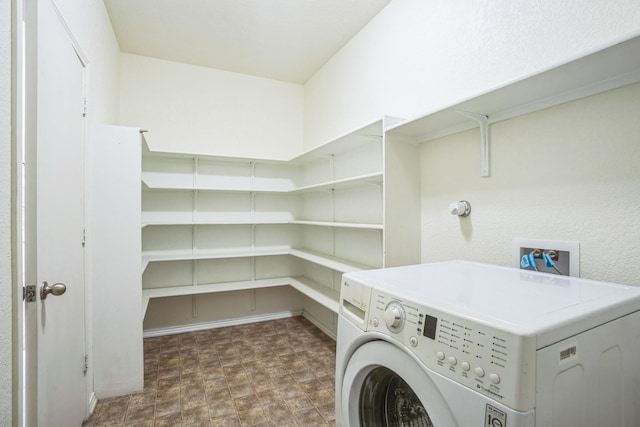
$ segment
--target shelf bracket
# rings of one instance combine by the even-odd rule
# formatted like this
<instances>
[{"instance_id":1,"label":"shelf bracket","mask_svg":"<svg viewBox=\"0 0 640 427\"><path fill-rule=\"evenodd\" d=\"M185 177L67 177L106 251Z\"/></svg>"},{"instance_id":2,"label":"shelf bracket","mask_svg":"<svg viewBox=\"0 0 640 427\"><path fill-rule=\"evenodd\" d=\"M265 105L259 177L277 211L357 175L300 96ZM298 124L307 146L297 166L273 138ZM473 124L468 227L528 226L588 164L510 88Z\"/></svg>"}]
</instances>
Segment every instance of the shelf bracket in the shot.
<instances>
[{"instance_id":1,"label":"shelf bracket","mask_svg":"<svg viewBox=\"0 0 640 427\"><path fill-rule=\"evenodd\" d=\"M455 109L453 110L477 122L480 126L481 140L481 177L490 177L489 166L489 129L488 116L476 113Z\"/></svg>"}]
</instances>

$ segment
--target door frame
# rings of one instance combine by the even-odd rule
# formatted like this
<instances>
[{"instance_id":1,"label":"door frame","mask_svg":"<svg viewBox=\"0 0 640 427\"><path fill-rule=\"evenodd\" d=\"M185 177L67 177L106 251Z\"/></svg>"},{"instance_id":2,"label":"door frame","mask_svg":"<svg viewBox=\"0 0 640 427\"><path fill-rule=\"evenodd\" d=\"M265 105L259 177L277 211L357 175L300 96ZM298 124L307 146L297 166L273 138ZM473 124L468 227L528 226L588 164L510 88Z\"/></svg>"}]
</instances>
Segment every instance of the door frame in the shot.
<instances>
[{"instance_id":1,"label":"door frame","mask_svg":"<svg viewBox=\"0 0 640 427\"><path fill-rule=\"evenodd\" d=\"M12 426L24 426L23 404L24 376L23 374L24 364L22 349L24 345L23 333L24 329L23 279L22 263L23 257L21 244L23 233L21 225L23 220L21 205L22 189L23 178L21 174L22 151L24 130L22 126L24 99L22 89L24 85L24 49L23 2L16 0L11 0L11 41L11 137L10 142L11 158L10 162L11 174L10 178L11 192L10 208L11 212L11 288L10 292L12 309L11 320L11 329L12 333L11 348L12 390L11 397L11 418Z\"/></svg>"},{"instance_id":2,"label":"door frame","mask_svg":"<svg viewBox=\"0 0 640 427\"><path fill-rule=\"evenodd\" d=\"M11 0L13 33L12 48L12 83L13 87L12 100L13 125L12 140L12 264L13 268L12 279L15 296L13 300L14 307L13 370L15 377L12 396L13 426L24 426L28 419L37 419L37 378L26 376L25 371L37 372L37 354L24 354L25 345L37 350L37 331L34 327L29 332L26 322L27 316L34 316L37 303L28 304L23 301L23 284L35 285L38 292L36 263L30 266L26 264L26 259L36 259L35 233L25 233L26 229L36 230L36 214L23 211L23 205L36 206L37 185L36 172L37 105L38 13L37 6L38 0L22 2L17 0ZM72 46L84 70L82 83L85 101L88 97L89 61L62 14L53 0L42 0L49 1L67 35ZM85 353L90 356L90 333L89 290L85 255L83 270L85 293L84 343ZM85 417L89 416L96 403L93 393L92 373L90 369L85 378ZM82 141L83 175L87 176L84 165L87 140L86 110ZM23 169L24 162L32 164L31 168ZM82 193L86 195L83 179ZM84 216L86 222L86 208Z\"/></svg>"}]
</instances>

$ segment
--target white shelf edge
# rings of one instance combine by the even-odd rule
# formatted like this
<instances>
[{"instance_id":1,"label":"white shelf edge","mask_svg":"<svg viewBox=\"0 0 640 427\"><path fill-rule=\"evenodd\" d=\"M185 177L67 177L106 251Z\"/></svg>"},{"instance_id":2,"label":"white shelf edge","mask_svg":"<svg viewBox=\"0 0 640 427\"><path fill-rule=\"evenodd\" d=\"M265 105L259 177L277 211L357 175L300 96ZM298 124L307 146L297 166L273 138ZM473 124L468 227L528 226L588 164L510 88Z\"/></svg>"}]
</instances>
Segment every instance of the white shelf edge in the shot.
<instances>
[{"instance_id":1,"label":"white shelf edge","mask_svg":"<svg viewBox=\"0 0 640 427\"><path fill-rule=\"evenodd\" d=\"M159 185L150 183L148 179L145 180L144 173L143 174L142 180L143 188L147 191L185 191L212 192L245 193L271 193L275 194L288 193L295 190L294 188L288 189L283 188L281 189L272 189L249 187L211 187L197 186Z\"/></svg>"},{"instance_id":2,"label":"white shelf edge","mask_svg":"<svg viewBox=\"0 0 640 427\"><path fill-rule=\"evenodd\" d=\"M275 159L218 155L206 153L190 153L169 151L152 149L146 140L143 149L143 157L167 157L189 159L197 158L236 163L245 163L254 162L260 164L302 164L306 163L305 158L312 158L316 155L320 155L330 153L332 145L340 145L343 141L353 138L368 138L382 140L384 131L383 124L385 118L396 119L389 116L385 116L368 123L354 131L351 131L337 137L331 139L327 142L288 158ZM373 131L378 125L380 128L379 135L375 134L363 133ZM152 130L146 135L153 134Z\"/></svg>"},{"instance_id":3,"label":"white shelf edge","mask_svg":"<svg viewBox=\"0 0 640 427\"><path fill-rule=\"evenodd\" d=\"M208 225L285 225L289 224L300 225L307 225L325 227L348 228L360 229L383 230L383 224L367 223L335 222L327 221L297 220L290 220L272 221L268 220L244 221L234 221L226 220L222 221L216 220L178 220L174 221L166 220L161 221L143 221L142 228L153 226Z\"/></svg>"},{"instance_id":4,"label":"white shelf edge","mask_svg":"<svg viewBox=\"0 0 640 427\"><path fill-rule=\"evenodd\" d=\"M361 127L354 131L348 132L330 140L323 144L319 145L289 159L289 162L296 164L306 164L317 156L320 156L334 153L336 151L331 149L333 145L342 145L346 141L352 139L370 139L371 142L378 141L382 141L384 132L382 128L384 119L380 118ZM375 132L375 127L379 127L379 135L375 133L373 135L367 132ZM343 146L339 152L345 151Z\"/></svg>"},{"instance_id":5,"label":"white shelf edge","mask_svg":"<svg viewBox=\"0 0 640 427\"><path fill-rule=\"evenodd\" d=\"M191 295L232 291L284 286L290 286L337 314L339 306L339 292L333 290L327 287L321 285L305 277L279 277L281 278L260 279L247 281L229 282L214 284L191 285L172 287L143 289L142 294L142 314L145 315L150 299L155 298Z\"/></svg>"},{"instance_id":6,"label":"white shelf edge","mask_svg":"<svg viewBox=\"0 0 640 427\"><path fill-rule=\"evenodd\" d=\"M190 285L172 287L158 288L147 288L142 291L145 298L168 297L209 293L224 292L240 290L254 289L266 287L282 286L289 285L290 277L278 277L280 278L260 279L243 281L208 284Z\"/></svg>"},{"instance_id":7,"label":"white shelf edge","mask_svg":"<svg viewBox=\"0 0 640 427\"><path fill-rule=\"evenodd\" d=\"M149 226L177 226L184 225L188 226L193 225L284 225L294 223L290 220L243 220L239 221L235 220L217 220L198 219L194 220L172 220L142 221L142 228Z\"/></svg>"},{"instance_id":8,"label":"white shelf edge","mask_svg":"<svg viewBox=\"0 0 640 427\"><path fill-rule=\"evenodd\" d=\"M291 281L289 277L281 277L279 278L261 279L255 280L232 282L228 282L212 284L190 285L172 287L154 288L142 289L142 299L143 301L142 310L143 318L151 298L168 297L223 292L281 286L289 285Z\"/></svg>"},{"instance_id":9,"label":"white shelf edge","mask_svg":"<svg viewBox=\"0 0 640 427\"><path fill-rule=\"evenodd\" d=\"M143 188L147 191L191 191L214 192L222 192L280 194L284 194L301 192L313 190L320 190L324 188L328 188L342 186L350 184L356 184L359 182L366 182L378 184L382 183L383 175L383 171L365 174L329 181L288 189L265 189L244 187L232 188L224 188L181 186L166 186L152 185L142 177Z\"/></svg>"},{"instance_id":10,"label":"white shelf edge","mask_svg":"<svg viewBox=\"0 0 640 427\"><path fill-rule=\"evenodd\" d=\"M189 153L154 149L148 143L149 134L153 135L152 129L144 139L143 152L143 157L172 158L191 159L198 158L208 160L213 160L232 163L247 163L256 162L266 164L277 164L286 163L289 159L266 159L234 156L218 155L206 153L201 153L193 152Z\"/></svg>"},{"instance_id":11,"label":"white shelf edge","mask_svg":"<svg viewBox=\"0 0 640 427\"><path fill-rule=\"evenodd\" d=\"M300 276L288 278L291 280L290 286L317 302L326 308L336 313L339 311L339 292L317 283L305 277L298 277Z\"/></svg>"},{"instance_id":12,"label":"white shelf edge","mask_svg":"<svg viewBox=\"0 0 640 427\"><path fill-rule=\"evenodd\" d=\"M426 114L394 124L387 129L387 133L413 137L416 143L424 142L477 127L477 123L461 118L457 120L445 120L450 124L438 126L439 117L450 114L454 114L452 110L461 109L487 116L489 123L494 123L607 91L640 82L640 62L638 53L640 44L640 35L580 56L494 87L476 95L432 111ZM540 86L546 78L554 84L559 80L565 79L566 83L556 87L546 95L541 95L534 91L532 96L525 96L523 100L508 102L497 108L492 108L496 99L515 99L522 98L522 92L529 87ZM569 78L576 73L576 69L582 70L581 75L589 75L580 81ZM488 100L487 107L479 108L484 100ZM613 66L618 61L622 66ZM510 92L519 95L511 97Z\"/></svg>"},{"instance_id":13,"label":"white shelf edge","mask_svg":"<svg viewBox=\"0 0 640 427\"><path fill-rule=\"evenodd\" d=\"M336 257L312 251L297 249L291 249L289 254L296 257L331 269L342 273L370 269L374 268L374 267Z\"/></svg>"},{"instance_id":14,"label":"white shelf edge","mask_svg":"<svg viewBox=\"0 0 640 427\"><path fill-rule=\"evenodd\" d=\"M142 270L143 274L149 263L154 262L185 261L216 259L271 256L290 255L331 269L342 273L375 268L375 267L351 261L341 258L309 250L286 248L269 248L263 250L259 249L229 252L220 252L198 253L194 254L188 253L147 254L142 256Z\"/></svg>"},{"instance_id":15,"label":"white shelf edge","mask_svg":"<svg viewBox=\"0 0 640 427\"><path fill-rule=\"evenodd\" d=\"M304 186L289 190L291 193L308 191L343 186L349 184L356 184L359 182L366 182L378 184L382 184L383 172L376 172L335 180Z\"/></svg>"},{"instance_id":16,"label":"white shelf edge","mask_svg":"<svg viewBox=\"0 0 640 427\"><path fill-rule=\"evenodd\" d=\"M488 115L488 123L491 124L497 123L541 110L584 98L604 92L640 82L640 69L630 73L610 79L548 97L494 112ZM417 143L428 142L443 137L479 127L477 123L470 120L468 120L452 126L427 132L413 136ZM453 111L456 106L445 110L448 111Z\"/></svg>"},{"instance_id":17,"label":"white shelf edge","mask_svg":"<svg viewBox=\"0 0 640 427\"><path fill-rule=\"evenodd\" d=\"M320 221L298 220L294 220L288 222L292 224L307 225L324 227L347 228L363 229L380 230L384 229L382 224L356 223L340 222Z\"/></svg>"},{"instance_id":18,"label":"white shelf edge","mask_svg":"<svg viewBox=\"0 0 640 427\"><path fill-rule=\"evenodd\" d=\"M288 255L290 251L288 248L267 248L263 249L252 249L233 251L217 251L205 252L207 251L186 253L187 252L180 252L160 254L146 253L144 251L142 257L147 263L154 262L198 260L213 259L219 259L268 256Z\"/></svg>"}]
</instances>

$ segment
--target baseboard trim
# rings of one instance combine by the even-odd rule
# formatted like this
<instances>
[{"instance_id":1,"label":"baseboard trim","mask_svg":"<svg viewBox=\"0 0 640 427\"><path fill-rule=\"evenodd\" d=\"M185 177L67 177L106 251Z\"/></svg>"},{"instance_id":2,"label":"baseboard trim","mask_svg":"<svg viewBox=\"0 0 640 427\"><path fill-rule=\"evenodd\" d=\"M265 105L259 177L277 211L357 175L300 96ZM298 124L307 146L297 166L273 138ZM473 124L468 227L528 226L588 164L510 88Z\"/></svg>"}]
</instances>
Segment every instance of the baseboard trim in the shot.
<instances>
[{"instance_id":1,"label":"baseboard trim","mask_svg":"<svg viewBox=\"0 0 640 427\"><path fill-rule=\"evenodd\" d=\"M90 416L93 414L98 401L97 397L95 392L92 392L89 398L88 407L88 416Z\"/></svg>"},{"instance_id":2,"label":"baseboard trim","mask_svg":"<svg viewBox=\"0 0 640 427\"><path fill-rule=\"evenodd\" d=\"M317 319L311 315L306 311L302 311L302 316L311 322L315 326L335 341L337 338L336 334L331 330L327 328L324 324Z\"/></svg>"},{"instance_id":3,"label":"baseboard trim","mask_svg":"<svg viewBox=\"0 0 640 427\"><path fill-rule=\"evenodd\" d=\"M254 316L250 316L234 319L228 319L216 321L164 328L151 329L143 331L143 337L146 338L169 335L226 327L266 321L275 320L303 315L303 310L297 311L287 311ZM318 325L313 320L309 319L314 325ZM324 331L326 329L320 328Z\"/></svg>"}]
</instances>

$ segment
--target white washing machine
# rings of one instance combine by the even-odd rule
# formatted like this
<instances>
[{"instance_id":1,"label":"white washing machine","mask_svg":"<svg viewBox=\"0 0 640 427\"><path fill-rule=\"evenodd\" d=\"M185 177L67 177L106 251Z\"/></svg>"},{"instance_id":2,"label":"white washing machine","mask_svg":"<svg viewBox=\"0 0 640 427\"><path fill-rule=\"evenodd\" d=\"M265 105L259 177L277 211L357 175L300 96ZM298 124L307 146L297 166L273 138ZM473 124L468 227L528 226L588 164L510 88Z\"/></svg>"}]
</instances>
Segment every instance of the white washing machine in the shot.
<instances>
[{"instance_id":1,"label":"white washing machine","mask_svg":"<svg viewBox=\"0 0 640 427\"><path fill-rule=\"evenodd\" d=\"M336 426L531 427L640 427L640 288L459 261L349 273L343 276L338 329L336 372Z\"/></svg>"}]
</instances>

